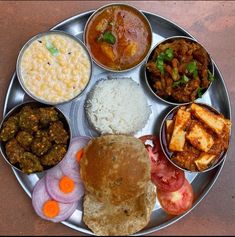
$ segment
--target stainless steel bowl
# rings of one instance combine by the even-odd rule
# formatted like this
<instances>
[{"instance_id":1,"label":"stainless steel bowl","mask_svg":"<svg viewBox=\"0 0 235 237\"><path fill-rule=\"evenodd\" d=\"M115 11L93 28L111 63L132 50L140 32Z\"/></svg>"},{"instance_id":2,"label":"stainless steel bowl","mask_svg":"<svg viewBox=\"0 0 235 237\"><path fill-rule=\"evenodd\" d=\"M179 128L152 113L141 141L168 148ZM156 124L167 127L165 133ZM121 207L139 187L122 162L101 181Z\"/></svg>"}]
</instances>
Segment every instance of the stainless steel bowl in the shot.
<instances>
[{"instance_id":1,"label":"stainless steel bowl","mask_svg":"<svg viewBox=\"0 0 235 237\"><path fill-rule=\"evenodd\" d=\"M70 34L63 31L55 30L50 30L50 31L37 34L26 42L20 51L17 60L16 67L16 71L19 82L22 87L27 94L34 99L41 103L52 105L64 104L73 100L80 96L85 90L87 87L91 79L92 75L92 60L88 50L87 49L84 43L76 37ZM22 57L25 51L31 44L33 42L42 37L43 36L48 35L50 34L58 34L64 36L69 37L77 42L85 51L88 57L90 64L90 72L89 79L86 85L81 91L81 92L71 99L56 103L57 102L52 102L44 100L36 96L29 90L28 90L24 84L20 66Z\"/></svg>"},{"instance_id":2,"label":"stainless steel bowl","mask_svg":"<svg viewBox=\"0 0 235 237\"><path fill-rule=\"evenodd\" d=\"M67 118L61 110L55 107L49 105L38 103L40 102L32 101L27 101L16 106L9 111L3 119L0 125L0 130L1 132L4 122L8 120L8 118L18 113L24 106L29 105L42 108L43 107L52 107L59 113L60 117L60 121L62 121L65 129L67 131L69 135L69 139L67 143L67 151L69 149L72 137L72 133L68 118ZM0 141L0 151L6 162L13 168L23 173L25 173L16 165L11 164L7 156L5 147L6 143L7 142ZM36 172L32 174L34 174L41 173L47 170L53 168L51 167L47 169L46 169L41 172ZM63 159L57 164L58 165ZM54 167L57 165L53 166Z\"/></svg>"},{"instance_id":3,"label":"stainless steel bowl","mask_svg":"<svg viewBox=\"0 0 235 237\"><path fill-rule=\"evenodd\" d=\"M162 121L159 134L161 147L166 157L173 165L182 170L187 172L194 173L204 173L209 171L215 168L221 164L222 164L226 155L228 149L227 149L220 154L209 168L202 171L191 171L187 169L183 168L175 163L171 160L171 157L173 153L169 150L166 135L166 120L170 119L171 120L181 106L182 108L182 105L179 105L170 110L167 114ZM221 115L221 113L214 108L204 103L197 103L193 102L196 104L202 106L215 113L216 114ZM229 139L229 143L231 140L231 132L230 130ZM189 106L193 103L191 103L185 106Z\"/></svg>"},{"instance_id":4,"label":"stainless steel bowl","mask_svg":"<svg viewBox=\"0 0 235 237\"><path fill-rule=\"evenodd\" d=\"M111 72L126 72L131 70L139 66L145 59L148 55L150 51L152 43L152 28L150 23L146 16L139 10L133 6L128 4L120 3L112 3L103 6L94 11L87 21L84 28L83 41L85 44L86 45L87 45L86 38L87 28L90 22L94 16L98 14L105 9L109 7L116 6L124 6L128 7L132 9L142 16L149 28L151 33L151 42L150 42L148 51L142 60L137 64L132 67L122 70L116 70L106 66L100 63L92 54L92 52L90 52L91 57L92 57L94 62L101 68ZM88 50L90 49L87 46Z\"/></svg>"},{"instance_id":5,"label":"stainless steel bowl","mask_svg":"<svg viewBox=\"0 0 235 237\"><path fill-rule=\"evenodd\" d=\"M149 54L148 59L147 57L146 64L147 64L150 59L152 56L156 48L161 44L171 42L178 39L185 39L185 40L199 44L202 48L204 48L208 55L209 59L209 63L208 68L212 73L214 76L214 65L212 59L210 55L203 45L194 39L189 37L183 36L174 36L165 39L156 44ZM170 101L162 98L155 93L149 81L149 76L147 71L147 67L145 66L144 72L145 74L145 81L149 89L156 98L168 104L173 105L185 105L190 103L194 101L184 102L180 102ZM202 96L206 93L207 89L208 91L212 84L212 82L211 82L208 88L203 92ZM198 97L195 101L198 99L199 99Z\"/></svg>"}]
</instances>

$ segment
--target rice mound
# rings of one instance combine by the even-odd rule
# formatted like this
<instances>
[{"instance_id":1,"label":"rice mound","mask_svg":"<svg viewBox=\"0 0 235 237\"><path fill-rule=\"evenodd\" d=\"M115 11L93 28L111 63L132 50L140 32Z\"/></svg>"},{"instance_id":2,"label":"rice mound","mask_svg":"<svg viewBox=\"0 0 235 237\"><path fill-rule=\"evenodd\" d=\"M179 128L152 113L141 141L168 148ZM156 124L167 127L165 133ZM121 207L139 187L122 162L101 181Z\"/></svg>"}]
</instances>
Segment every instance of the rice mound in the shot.
<instances>
[{"instance_id":1,"label":"rice mound","mask_svg":"<svg viewBox=\"0 0 235 237\"><path fill-rule=\"evenodd\" d=\"M129 78L123 78L119 79L114 79L102 80L98 81L89 93L86 101L85 108L86 114L89 122L96 130L102 134L132 134L143 128L147 121L151 113L150 107L147 103L146 97L144 93L140 87L136 82Z\"/></svg>"}]
</instances>

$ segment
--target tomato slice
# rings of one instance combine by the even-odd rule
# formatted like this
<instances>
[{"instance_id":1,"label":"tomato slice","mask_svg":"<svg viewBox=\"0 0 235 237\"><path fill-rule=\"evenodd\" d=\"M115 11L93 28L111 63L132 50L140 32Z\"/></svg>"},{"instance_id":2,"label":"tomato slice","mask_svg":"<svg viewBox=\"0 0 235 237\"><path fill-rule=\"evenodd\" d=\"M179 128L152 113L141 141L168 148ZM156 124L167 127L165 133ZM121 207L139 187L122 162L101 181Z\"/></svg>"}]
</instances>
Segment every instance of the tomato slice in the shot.
<instances>
[{"instance_id":1,"label":"tomato slice","mask_svg":"<svg viewBox=\"0 0 235 237\"><path fill-rule=\"evenodd\" d=\"M139 138L144 144L146 149L147 149L148 153L151 163L151 173L154 173L159 167L164 165L165 159L164 160L163 154L161 150L159 139L154 135L146 135ZM152 142L152 146L147 143L147 141L151 141Z\"/></svg>"},{"instance_id":2,"label":"tomato slice","mask_svg":"<svg viewBox=\"0 0 235 237\"><path fill-rule=\"evenodd\" d=\"M152 135L148 135L140 137L140 140L144 143L149 155L149 157L151 161L151 177L152 181L157 187L159 189L166 191L172 192L177 190L181 188L183 184L185 179L185 175L184 172L173 165L168 161L161 149L160 143L158 138L156 136ZM153 146L147 144L148 139L152 142Z\"/></svg>"},{"instance_id":3,"label":"tomato slice","mask_svg":"<svg viewBox=\"0 0 235 237\"><path fill-rule=\"evenodd\" d=\"M185 175L183 171L174 166L168 161L167 162L163 168L156 169L154 173L151 174L151 178L153 183L157 186L157 188L162 190L165 191L172 192L176 191L182 187L184 183L185 177Z\"/></svg>"},{"instance_id":4,"label":"tomato slice","mask_svg":"<svg viewBox=\"0 0 235 237\"><path fill-rule=\"evenodd\" d=\"M180 215L187 211L192 207L193 203L194 195L192 187L190 183L185 179L183 186L178 190L174 192L166 192L161 190L157 190L157 196L160 203L162 207L168 214L175 215Z\"/></svg>"}]
</instances>

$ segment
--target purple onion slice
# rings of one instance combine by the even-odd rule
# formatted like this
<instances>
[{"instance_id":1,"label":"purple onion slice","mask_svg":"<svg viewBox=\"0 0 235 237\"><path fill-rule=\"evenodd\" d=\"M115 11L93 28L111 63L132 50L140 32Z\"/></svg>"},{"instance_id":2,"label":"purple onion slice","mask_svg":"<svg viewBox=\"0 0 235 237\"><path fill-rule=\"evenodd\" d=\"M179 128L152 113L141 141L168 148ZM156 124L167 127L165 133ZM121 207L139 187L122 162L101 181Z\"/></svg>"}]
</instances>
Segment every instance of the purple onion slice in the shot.
<instances>
[{"instance_id":1,"label":"purple onion slice","mask_svg":"<svg viewBox=\"0 0 235 237\"><path fill-rule=\"evenodd\" d=\"M66 155L60 163L61 164L59 164L64 174L73 179L74 180L81 180L78 161L77 162L76 156L77 152L84 147L85 147L90 140L92 138L88 137L83 136L79 137L76 137L72 139L71 144L68 151Z\"/></svg>"},{"instance_id":2,"label":"purple onion slice","mask_svg":"<svg viewBox=\"0 0 235 237\"><path fill-rule=\"evenodd\" d=\"M44 215L43 211L43 207L45 203L49 200L53 200L51 196L47 193L45 182L45 177L42 178L42 179L38 181L34 188L32 195L32 203L35 211L41 218L54 222L59 222L63 221L67 219L73 214L76 209L78 205L78 202L71 203L67 204L58 202L60 211L59 210L59 214L56 217L52 218L50 218Z\"/></svg>"},{"instance_id":3,"label":"purple onion slice","mask_svg":"<svg viewBox=\"0 0 235 237\"><path fill-rule=\"evenodd\" d=\"M66 176L61 169L60 166L58 166L50 170L46 173L45 180L46 187L48 194L55 200L64 203L72 203L77 201L81 199L81 198L84 194L84 188L82 183L72 179L74 182L74 188L72 192L66 193L61 190L59 184L61 179L65 176Z\"/></svg>"}]
</instances>

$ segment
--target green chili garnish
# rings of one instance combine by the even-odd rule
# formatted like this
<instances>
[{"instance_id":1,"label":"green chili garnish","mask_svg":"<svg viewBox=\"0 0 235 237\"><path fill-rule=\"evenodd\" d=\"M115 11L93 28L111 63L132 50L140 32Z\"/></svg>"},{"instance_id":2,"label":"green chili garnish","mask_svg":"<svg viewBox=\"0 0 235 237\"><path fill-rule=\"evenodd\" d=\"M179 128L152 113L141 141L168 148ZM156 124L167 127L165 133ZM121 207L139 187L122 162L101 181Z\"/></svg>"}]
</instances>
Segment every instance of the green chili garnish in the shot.
<instances>
[{"instance_id":1,"label":"green chili garnish","mask_svg":"<svg viewBox=\"0 0 235 237\"><path fill-rule=\"evenodd\" d=\"M214 81L215 77L214 76L210 71L208 68L207 72L209 81L212 81L210 82Z\"/></svg>"},{"instance_id":2,"label":"green chili garnish","mask_svg":"<svg viewBox=\"0 0 235 237\"><path fill-rule=\"evenodd\" d=\"M160 53L160 54L157 58L156 65L158 69L159 69L162 74L164 73L164 53Z\"/></svg>"},{"instance_id":3,"label":"green chili garnish","mask_svg":"<svg viewBox=\"0 0 235 237\"><path fill-rule=\"evenodd\" d=\"M103 40L108 43L111 44L115 44L116 40L115 36L109 31L107 31L103 34L102 39Z\"/></svg>"},{"instance_id":4,"label":"green chili garnish","mask_svg":"<svg viewBox=\"0 0 235 237\"><path fill-rule=\"evenodd\" d=\"M50 52L53 56L57 56L59 52L57 48L49 41L46 42L46 47Z\"/></svg>"},{"instance_id":5,"label":"green chili garnish","mask_svg":"<svg viewBox=\"0 0 235 237\"><path fill-rule=\"evenodd\" d=\"M172 87L174 88L175 87L181 84L186 84L190 79L185 75L183 75L181 79L173 83Z\"/></svg>"},{"instance_id":6,"label":"green chili garnish","mask_svg":"<svg viewBox=\"0 0 235 237\"><path fill-rule=\"evenodd\" d=\"M195 61L191 61L187 66L187 69L189 73L192 73L194 77L198 76L198 69Z\"/></svg>"},{"instance_id":7,"label":"green chili garnish","mask_svg":"<svg viewBox=\"0 0 235 237\"><path fill-rule=\"evenodd\" d=\"M164 72L164 61L168 61L172 60L174 55L173 54L173 49L171 48L166 49L164 52L162 52L160 53L157 58L156 63L157 68L158 68L163 75Z\"/></svg>"},{"instance_id":8,"label":"green chili garnish","mask_svg":"<svg viewBox=\"0 0 235 237\"><path fill-rule=\"evenodd\" d=\"M167 50L166 48L165 55L165 60L170 61L172 60L174 55L173 54L173 49L172 48L168 48Z\"/></svg>"}]
</instances>

